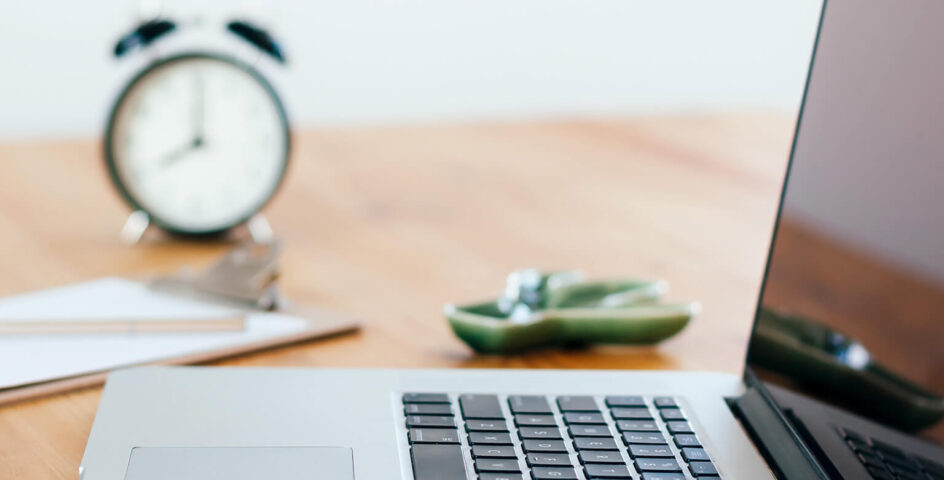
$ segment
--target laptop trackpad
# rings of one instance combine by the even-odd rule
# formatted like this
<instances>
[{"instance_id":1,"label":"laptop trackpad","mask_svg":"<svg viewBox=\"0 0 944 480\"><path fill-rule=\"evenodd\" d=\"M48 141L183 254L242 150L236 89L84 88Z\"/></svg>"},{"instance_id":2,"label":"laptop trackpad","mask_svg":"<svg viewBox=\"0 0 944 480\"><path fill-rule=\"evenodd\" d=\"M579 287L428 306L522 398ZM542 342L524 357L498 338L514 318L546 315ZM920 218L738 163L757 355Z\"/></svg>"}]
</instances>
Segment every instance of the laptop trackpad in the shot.
<instances>
[{"instance_id":1,"label":"laptop trackpad","mask_svg":"<svg viewBox=\"0 0 944 480\"><path fill-rule=\"evenodd\" d=\"M264 480L354 480L352 449L339 447L137 447L132 450L125 480Z\"/></svg>"}]
</instances>

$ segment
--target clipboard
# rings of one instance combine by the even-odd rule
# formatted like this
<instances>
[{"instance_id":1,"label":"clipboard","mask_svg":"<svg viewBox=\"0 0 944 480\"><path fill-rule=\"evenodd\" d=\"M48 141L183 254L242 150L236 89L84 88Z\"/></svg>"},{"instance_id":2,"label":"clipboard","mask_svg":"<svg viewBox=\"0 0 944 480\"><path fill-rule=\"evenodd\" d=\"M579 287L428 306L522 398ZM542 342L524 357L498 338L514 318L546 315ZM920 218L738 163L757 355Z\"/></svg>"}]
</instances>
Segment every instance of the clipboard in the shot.
<instances>
[{"instance_id":1,"label":"clipboard","mask_svg":"<svg viewBox=\"0 0 944 480\"><path fill-rule=\"evenodd\" d=\"M239 331L153 333L114 333L47 335L10 335L0 337L0 365L20 365L0 372L0 405L100 384L113 369L145 365L168 365L201 363L310 340L329 337L357 330L360 326L354 319L315 307L297 304L279 311L242 310L246 317L246 329ZM196 313L214 314L234 308L152 290L144 283L116 277L107 278L0 299L0 316L24 317L24 311L47 318L65 312L72 314L117 314L125 309L146 310L149 314L170 312L192 315Z\"/></svg>"}]
</instances>

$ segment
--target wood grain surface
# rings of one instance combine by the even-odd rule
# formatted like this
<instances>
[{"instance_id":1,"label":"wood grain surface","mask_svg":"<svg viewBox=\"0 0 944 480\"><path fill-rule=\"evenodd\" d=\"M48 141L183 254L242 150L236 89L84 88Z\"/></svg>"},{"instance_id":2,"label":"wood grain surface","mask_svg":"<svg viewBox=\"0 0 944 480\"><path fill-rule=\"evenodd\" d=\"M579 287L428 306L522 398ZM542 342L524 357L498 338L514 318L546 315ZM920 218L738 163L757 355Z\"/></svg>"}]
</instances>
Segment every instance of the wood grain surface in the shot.
<instances>
[{"instance_id":1,"label":"wood grain surface","mask_svg":"<svg viewBox=\"0 0 944 480\"><path fill-rule=\"evenodd\" d=\"M366 323L361 333L236 358L221 363L243 366L657 369L705 369L739 374L792 132L790 115L753 113L720 115L444 126L327 129L298 132L287 182L265 212L285 244L282 285L289 297L358 316ZM119 243L118 232L128 211L105 176L97 140L80 139L75 141L0 143L0 296L110 275L144 276L204 265L227 248L226 242L187 242L151 233L141 245L130 247ZM452 335L440 313L444 303L493 297L509 271L520 267L581 268L591 277L634 276L669 280L669 299L701 301L704 310L683 333L655 347L606 346L575 351L547 350L506 357L475 355ZM0 479L71 479L75 476L102 389L98 386L0 408Z\"/></svg>"}]
</instances>

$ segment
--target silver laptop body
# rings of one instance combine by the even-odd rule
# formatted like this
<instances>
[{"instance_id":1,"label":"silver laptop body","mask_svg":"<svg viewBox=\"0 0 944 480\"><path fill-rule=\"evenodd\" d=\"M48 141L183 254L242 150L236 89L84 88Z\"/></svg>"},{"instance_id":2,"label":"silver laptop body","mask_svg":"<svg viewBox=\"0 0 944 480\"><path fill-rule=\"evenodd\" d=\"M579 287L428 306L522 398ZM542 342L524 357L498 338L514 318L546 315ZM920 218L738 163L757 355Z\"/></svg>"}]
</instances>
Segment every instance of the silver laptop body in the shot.
<instances>
[{"instance_id":1,"label":"silver laptop body","mask_svg":"<svg viewBox=\"0 0 944 480\"><path fill-rule=\"evenodd\" d=\"M743 377L707 372L469 370L365 370L361 369L148 367L115 372L109 377L80 468L82 480L228 479L493 480L567 478L625 478L652 480L811 478L905 478L910 468L921 479L938 479L935 469L944 462L939 426L905 433L893 414L878 423L869 411L820 394L833 407L755 379L752 359ZM826 5L796 137L781 218L835 211L838 218L888 222L920 209L913 195L897 195L888 185L916 188L944 180L944 53L944 0L831 0ZM925 238L942 246L943 233L920 226L940 219L940 201L935 210L895 224L904 239ZM918 374L944 369L937 352L912 352L911 364L922 366L911 380L942 395L941 383ZM765 278L767 295L779 293L780 262L775 251ZM863 187L874 165L891 165L884 181ZM846 200L866 189L885 201L873 207L863 195L860 209ZM917 262L921 279L933 277L933 262ZM763 354L754 332L751 359ZM912 265L907 254L883 257ZM763 297L764 309L779 298ZM777 243L787 228L778 223ZM885 215L856 215L886 209ZM944 200L944 194L921 201ZM827 220L826 226L845 225Z\"/></svg>"}]
</instances>

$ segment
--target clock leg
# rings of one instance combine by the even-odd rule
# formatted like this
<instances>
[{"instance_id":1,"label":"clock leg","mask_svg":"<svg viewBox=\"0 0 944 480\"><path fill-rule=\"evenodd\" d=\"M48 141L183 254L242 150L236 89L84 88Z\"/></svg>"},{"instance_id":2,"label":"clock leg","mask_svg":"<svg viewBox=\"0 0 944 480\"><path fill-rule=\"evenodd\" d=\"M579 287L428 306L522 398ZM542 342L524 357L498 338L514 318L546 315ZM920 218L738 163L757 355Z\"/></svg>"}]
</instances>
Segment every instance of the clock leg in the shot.
<instances>
[{"instance_id":1,"label":"clock leg","mask_svg":"<svg viewBox=\"0 0 944 480\"><path fill-rule=\"evenodd\" d=\"M150 223L150 219L147 213L140 210L136 210L130 214L121 230L120 235L121 241L128 245L133 245L138 243L147 229Z\"/></svg>"},{"instance_id":2,"label":"clock leg","mask_svg":"<svg viewBox=\"0 0 944 480\"><path fill-rule=\"evenodd\" d=\"M250 235L253 241L258 244L268 244L272 243L274 239L274 235L271 227L265 216L260 213L257 213L248 220L247 227Z\"/></svg>"}]
</instances>

